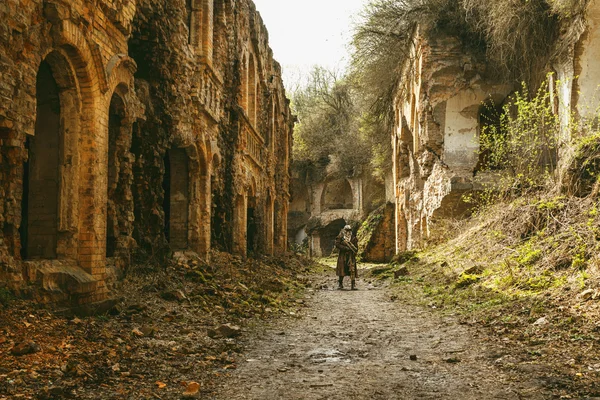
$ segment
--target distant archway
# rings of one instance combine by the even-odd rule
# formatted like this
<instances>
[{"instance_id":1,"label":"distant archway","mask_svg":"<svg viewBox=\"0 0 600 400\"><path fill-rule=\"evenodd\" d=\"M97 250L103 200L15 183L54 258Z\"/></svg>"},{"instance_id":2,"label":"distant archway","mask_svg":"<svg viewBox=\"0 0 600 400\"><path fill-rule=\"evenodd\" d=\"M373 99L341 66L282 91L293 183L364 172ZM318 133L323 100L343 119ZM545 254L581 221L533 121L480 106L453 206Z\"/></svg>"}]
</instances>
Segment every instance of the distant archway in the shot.
<instances>
[{"instance_id":1,"label":"distant archway","mask_svg":"<svg viewBox=\"0 0 600 400\"><path fill-rule=\"evenodd\" d=\"M320 230L320 241L321 249L323 256L329 256L334 249L335 245L335 239L346 224L346 221L343 219L337 219L328 224L328 225Z\"/></svg>"},{"instance_id":2,"label":"distant archway","mask_svg":"<svg viewBox=\"0 0 600 400\"><path fill-rule=\"evenodd\" d=\"M347 179L339 179L328 183L327 183L323 191L321 203L322 205L322 211L338 209L353 209L353 197L352 188Z\"/></svg>"},{"instance_id":3,"label":"distant archway","mask_svg":"<svg viewBox=\"0 0 600 400\"><path fill-rule=\"evenodd\" d=\"M119 214L119 205L118 198L123 193L122 183L119 178L120 169L119 154L119 145L123 140L122 136L123 122L125 115L125 105L121 96L115 93L112 97L109 108L108 145L108 175L107 214L106 257L114 257L117 246L117 241L121 231L120 223L123 216Z\"/></svg>"}]
</instances>

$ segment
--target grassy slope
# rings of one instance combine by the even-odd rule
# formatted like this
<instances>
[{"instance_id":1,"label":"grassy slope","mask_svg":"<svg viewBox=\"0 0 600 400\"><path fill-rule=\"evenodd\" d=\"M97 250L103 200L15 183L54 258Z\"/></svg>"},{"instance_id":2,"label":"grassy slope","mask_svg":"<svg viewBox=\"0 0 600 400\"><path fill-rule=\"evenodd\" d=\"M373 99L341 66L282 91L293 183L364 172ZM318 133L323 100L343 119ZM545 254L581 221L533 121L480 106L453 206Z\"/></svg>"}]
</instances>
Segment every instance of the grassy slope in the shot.
<instances>
[{"instance_id":1,"label":"grassy slope","mask_svg":"<svg viewBox=\"0 0 600 400\"><path fill-rule=\"evenodd\" d=\"M408 267L410 276L395 279L397 289L403 298L416 298L426 306L462 316L466 323L486 326L494 333L493 337L513 346L521 355L509 368L516 368L520 365L544 365L552 368L550 384L556 386L557 393L563 395L600 395L600 274L600 231L597 199L593 196L582 198L558 196L543 194L493 206L468 221L438 228L437 242L403 265ZM379 275L391 277L400 265L394 265ZM455 232L452 238L448 232Z\"/></svg>"}]
</instances>

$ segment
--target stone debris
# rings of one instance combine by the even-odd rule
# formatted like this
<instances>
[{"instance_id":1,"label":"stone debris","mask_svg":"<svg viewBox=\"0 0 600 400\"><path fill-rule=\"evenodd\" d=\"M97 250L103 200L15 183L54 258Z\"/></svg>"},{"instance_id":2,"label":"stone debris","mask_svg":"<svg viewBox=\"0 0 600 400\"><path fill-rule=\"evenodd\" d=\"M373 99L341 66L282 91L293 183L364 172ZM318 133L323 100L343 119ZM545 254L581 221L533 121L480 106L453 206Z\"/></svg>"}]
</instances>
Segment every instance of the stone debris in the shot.
<instances>
[{"instance_id":1,"label":"stone debris","mask_svg":"<svg viewBox=\"0 0 600 400\"><path fill-rule=\"evenodd\" d=\"M17 344L11 350L11 354L16 356L20 356L37 353L37 352L41 351L41 347L36 343L33 341L28 341Z\"/></svg>"}]
</instances>

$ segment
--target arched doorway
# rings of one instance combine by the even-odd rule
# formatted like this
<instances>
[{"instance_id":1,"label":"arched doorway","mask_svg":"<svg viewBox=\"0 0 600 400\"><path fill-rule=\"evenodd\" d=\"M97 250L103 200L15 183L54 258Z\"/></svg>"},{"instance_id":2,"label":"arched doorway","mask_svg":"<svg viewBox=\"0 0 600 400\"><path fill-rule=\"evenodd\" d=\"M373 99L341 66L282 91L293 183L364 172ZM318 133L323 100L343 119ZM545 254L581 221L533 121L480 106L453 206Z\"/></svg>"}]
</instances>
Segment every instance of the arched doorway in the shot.
<instances>
[{"instance_id":1,"label":"arched doorway","mask_svg":"<svg viewBox=\"0 0 600 400\"><path fill-rule=\"evenodd\" d=\"M181 148L175 148L167 151L164 159L165 171L163 183L164 194L163 207L165 218L165 236L172 250L179 251L188 249L189 203L189 160L185 149Z\"/></svg>"},{"instance_id":2,"label":"arched doorway","mask_svg":"<svg viewBox=\"0 0 600 400\"><path fill-rule=\"evenodd\" d=\"M108 135L108 174L107 178L108 182L107 209L106 257L113 257L117 248L117 243L120 232L124 230L120 225L123 221L122 210L119 209L121 205L119 200L123 193L122 183L119 174L120 174L119 145L122 141L123 121L125 117L125 106L122 97L116 93L112 96L109 108Z\"/></svg>"},{"instance_id":3,"label":"arched doorway","mask_svg":"<svg viewBox=\"0 0 600 400\"><path fill-rule=\"evenodd\" d=\"M57 259L57 247L58 237L60 166L59 160L61 149L61 110L59 86L56 81L49 63L43 60L38 70L36 85L36 92L37 108L35 130L35 135L27 139L26 146L28 157L24 167L22 207L22 220L20 229L21 239L21 255L23 259Z\"/></svg>"},{"instance_id":4,"label":"arched doorway","mask_svg":"<svg viewBox=\"0 0 600 400\"><path fill-rule=\"evenodd\" d=\"M335 245L335 239L346 224L346 221L343 219L338 219L333 221L319 231L321 249L323 256L329 256L334 249Z\"/></svg>"},{"instance_id":5,"label":"arched doorway","mask_svg":"<svg viewBox=\"0 0 600 400\"><path fill-rule=\"evenodd\" d=\"M252 195L248 197L246 213L246 251L248 255L254 254L258 249L258 241L259 237L258 232L258 216L256 210L256 198Z\"/></svg>"}]
</instances>

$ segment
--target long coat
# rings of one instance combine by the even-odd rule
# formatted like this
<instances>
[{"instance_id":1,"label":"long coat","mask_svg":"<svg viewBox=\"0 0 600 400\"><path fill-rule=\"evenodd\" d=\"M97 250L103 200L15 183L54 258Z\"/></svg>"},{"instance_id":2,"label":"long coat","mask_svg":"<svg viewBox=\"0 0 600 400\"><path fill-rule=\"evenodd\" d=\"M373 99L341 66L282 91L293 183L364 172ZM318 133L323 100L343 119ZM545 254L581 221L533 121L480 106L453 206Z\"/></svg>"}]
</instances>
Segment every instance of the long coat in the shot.
<instances>
[{"instance_id":1,"label":"long coat","mask_svg":"<svg viewBox=\"0 0 600 400\"><path fill-rule=\"evenodd\" d=\"M356 255L344 241L342 232L336 238L335 242L335 246L339 249L339 253L337 262L336 273L338 277L351 276L351 272L353 271L356 278L357 276L357 270ZM358 248L358 239L353 235L351 242L357 250Z\"/></svg>"}]
</instances>

